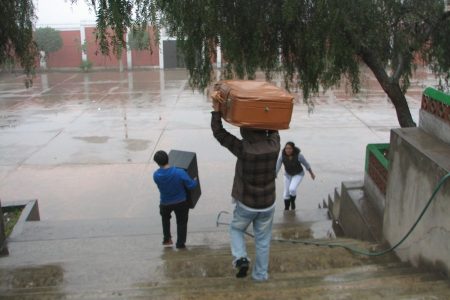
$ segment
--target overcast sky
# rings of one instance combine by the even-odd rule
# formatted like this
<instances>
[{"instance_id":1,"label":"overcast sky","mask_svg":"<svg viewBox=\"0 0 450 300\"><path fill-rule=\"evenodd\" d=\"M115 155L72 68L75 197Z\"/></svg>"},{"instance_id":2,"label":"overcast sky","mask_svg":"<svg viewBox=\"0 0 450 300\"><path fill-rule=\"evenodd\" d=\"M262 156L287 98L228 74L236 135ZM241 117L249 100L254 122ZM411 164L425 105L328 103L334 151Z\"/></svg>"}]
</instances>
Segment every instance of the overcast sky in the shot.
<instances>
[{"instance_id":1,"label":"overcast sky","mask_svg":"<svg viewBox=\"0 0 450 300\"><path fill-rule=\"evenodd\" d=\"M88 6L84 0L78 0L75 4L71 4L71 0L35 0L37 20L36 24L37 26L52 25L51 27L57 27L54 25L70 26L79 26L81 21L86 21L95 22L95 16L92 11L89 10Z\"/></svg>"}]
</instances>

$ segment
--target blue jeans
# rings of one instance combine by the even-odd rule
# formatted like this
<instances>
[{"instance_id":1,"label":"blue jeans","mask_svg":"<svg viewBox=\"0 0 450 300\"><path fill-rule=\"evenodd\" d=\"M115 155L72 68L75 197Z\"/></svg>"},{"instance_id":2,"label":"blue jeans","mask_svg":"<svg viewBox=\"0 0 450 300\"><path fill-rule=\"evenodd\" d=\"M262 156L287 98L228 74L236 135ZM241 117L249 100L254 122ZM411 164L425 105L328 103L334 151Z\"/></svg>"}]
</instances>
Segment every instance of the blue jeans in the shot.
<instances>
[{"instance_id":1,"label":"blue jeans","mask_svg":"<svg viewBox=\"0 0 450 300\"><path fill-rule=\"evenodd\" d=\"M272 209L266 212L255 212L249 211L241 207L237 204L234 210L233 219L230 226L231 246L231 251L235 261L242 257L247 258L247 254L244 233L252 221L255 238L255 248L256 256L255 263L253 264L252 275L254 280L262 281L268 279L268 270L269 260L270 244L272 236L272 224L275 208Z\"/></svg>"}]
</instances>

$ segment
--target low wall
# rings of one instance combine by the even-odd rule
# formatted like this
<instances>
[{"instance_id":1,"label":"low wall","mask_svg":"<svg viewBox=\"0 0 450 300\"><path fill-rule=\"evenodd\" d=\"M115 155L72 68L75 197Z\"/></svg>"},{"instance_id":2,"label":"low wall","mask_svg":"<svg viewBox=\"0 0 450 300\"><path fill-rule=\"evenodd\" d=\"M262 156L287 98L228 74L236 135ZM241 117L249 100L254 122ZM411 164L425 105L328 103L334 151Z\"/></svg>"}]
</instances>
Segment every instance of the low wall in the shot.
<instances>
[{"instance_id":1,"label":"low wall","mask_svg":"<svg viewBox=\"0 0 450 300\"><path fill-rule=\"evenodd\" d=\"M383 226L383 236L392 245L398 242L407 232L416 220L432 194L436 185L440 179L450 171L450 145L418 128L392 129L389 153L389 165L388 182L386 192L386 203ZM436 195L435 199L412 234L396 251L400 258L405 261L409 261L416 266L423 265L440 269L450 275L450 182L446 182Z\"/></svg>"},{"instance_id":2,"label":"low wall","mask_svg":"<svg viewBox=\"0 0 450 300\"><path fill-rule=\"evenodd\" d=\"M389 151L389 144L368 144L366 148L365 176L364 179L364 190L368 199L373 205L379 215L382 216L384 212L386 191L388 176L388 170L389 162L387 158L387 155Z\"/></svg>"},{"instance_id":3,"label":"low wall","mask_svg":"<svg viewBox=\"0 0 450 300\"><path fill-rule=\"evenodd\" d=\"M432 88L428 88L423 92L420 114L419 127L440 139L450 145L450 95L441 92Z\"/></svg>"}]
</instances>

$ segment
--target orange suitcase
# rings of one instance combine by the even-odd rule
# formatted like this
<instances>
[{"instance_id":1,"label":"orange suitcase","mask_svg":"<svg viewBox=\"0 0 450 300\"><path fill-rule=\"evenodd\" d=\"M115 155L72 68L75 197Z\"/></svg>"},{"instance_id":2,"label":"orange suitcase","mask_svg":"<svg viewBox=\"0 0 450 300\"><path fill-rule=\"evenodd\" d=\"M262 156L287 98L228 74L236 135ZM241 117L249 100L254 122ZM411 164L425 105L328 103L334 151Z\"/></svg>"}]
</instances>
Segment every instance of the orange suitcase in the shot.
<instances>
[{"instance_id":1,"label":"orange suitcase","mask_svg":"<svg viewBox=\"0 0 450 300\"><path fill-rule=\"evenodd\" d=\"M293 106L293 96L284 90L267 82L244 80L227 80L219 81L214 87L214 92L211 96L221 102L220 107L223 119L229 123L241 127L277 130L284 129L288 129L292 114Z\"/></svg>"}]
</instances>

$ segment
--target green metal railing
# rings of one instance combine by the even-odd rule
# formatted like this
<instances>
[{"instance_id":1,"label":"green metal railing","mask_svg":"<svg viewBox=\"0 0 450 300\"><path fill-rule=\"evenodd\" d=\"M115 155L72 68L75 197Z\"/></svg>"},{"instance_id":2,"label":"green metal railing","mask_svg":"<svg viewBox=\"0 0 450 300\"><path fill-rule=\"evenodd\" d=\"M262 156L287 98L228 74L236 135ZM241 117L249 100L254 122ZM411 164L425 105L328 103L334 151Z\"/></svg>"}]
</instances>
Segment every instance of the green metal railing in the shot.
<instances>
[{"instance_id":1,"label":"green metal railing","mask_svg":"<svg viewBox=\"0 0 450 300\"><path fill-rule=\"evenodd\" d=\"M438 118L450 124L450 95L429 87L424 90L422 97L421 109L426 111L432 114Z\"/></svg>"},{"instance_id":2,"label":"green metal railing","mask_svg":"<svg viewBox=\"0 0 450 300\"><path fill-rule=\"evenodd\" d=\"M387 171L389 164L388 158L387 160L386 155L386 154L389 149L389 144L385 143L381 143L383 144L368 144L366 148L365 168L366 172L369 170L370 157L371 153L378 161Z\"/></svg>"},{"instance_id":3,"label":"green metal railing","mask_svg":"<svg viewBox=\"0 0 450 300\"><path fill-rule=\"evenodd\" d=\"M450 95L446 94L443 92L430 87L429 87L425 89L423 93L424 95L430 97L428 98L432 98L432 100L440 102L446 105L450 105Z\"/></svg>"}]
</instances>

